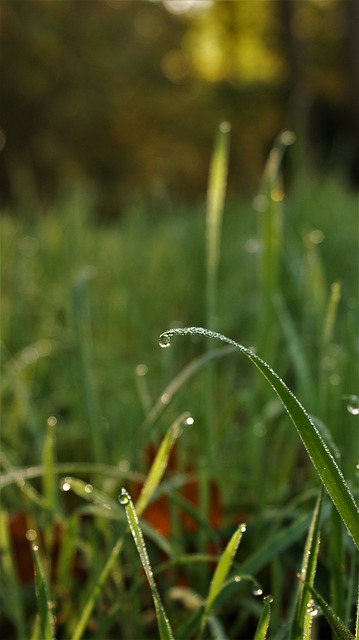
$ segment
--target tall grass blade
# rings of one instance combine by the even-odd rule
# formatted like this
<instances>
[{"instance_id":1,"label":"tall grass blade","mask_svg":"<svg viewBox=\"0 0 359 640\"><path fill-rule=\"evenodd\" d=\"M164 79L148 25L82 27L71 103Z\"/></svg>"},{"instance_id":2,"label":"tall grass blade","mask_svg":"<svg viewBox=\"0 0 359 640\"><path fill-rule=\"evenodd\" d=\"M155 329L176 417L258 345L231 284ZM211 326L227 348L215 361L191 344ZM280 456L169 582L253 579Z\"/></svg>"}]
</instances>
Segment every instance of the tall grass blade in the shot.
<instances>
[{"instance_id":1,"label":"tall grass blade","mask_svg":"<svg viewBox=\"0 0 359 640\"><path fill-rule=\"evenodd\" d=\"M90 349L89 330L85 301L85 290L87 282L94 277L95 272L93 267L87 266L77 276L74 281L72 294L72 303L74 320L79 356L79 365L84 397L85 407L91 435L93 455L96 462L104 461L105 456L105 447L100 426L100 413L97 401L93 379Z\"/></svg>"},{"instance_id":2,"label":"tall grass blade","mask_svg":"<svg viewBox=\"0 0 359 640\"><path fill-rule=\"evenodd\" d=\"M271 609L271 604L273 600L272 596L268 595L263 598L263 607L262 611L254 639L255 640L266 640L270 621Z\"/></svg>"},{"instance_id":3,"label":"tall grass blade","mask_svg":"<svg viewBox=\"0 0 359 640\"><path fill-rule=\"evenodd\" d=\"M317 591L313 586L308 583L309 582L304 581L304 584L310 592L315 602L319 606L323 613L332 630L336 635L339 640L354 640L354 636L352 634L326 601Z\"/></svg>"},{"instance_id":4,"label":"tall grass blade","mask_svg":"<svg viewBox=\"0 0 359 640\"><path fill-rule=\"evenodd\" d=\"M246 529L245 525L241 524L234 533L231 538L221 556L213 576L206 601L200 628L200 638L202 636L215 600L219 594L227 577L243 534Z\"/></svg>"},{"instance_id":5,"label":"tall grass blade","mask_svg":"<svg viewBox=\"0 0 359 640\"><path fill-rule=\"evenodd\" d=\"M261 216L259 236L261 241L260 268L260 286L259 339L259 348L264 357L271 359L275 345L273 334L275 327L274 295L278 290L279 266L282 241L282 215L284 193L281 172L281 164L285 148L294 141L294 133L285 130L278 137L269 155L262 179L260 194L254 201Z\"/></svg>"},{"instance_id":6,"label":"tall grass blade","mask_svg":"<svg viewBox=\"0 0 359 640\"><path fill-rule=\"evenodd\" d=\"M56 419L51 416L47 421L45 431L45 437L43 449L43 464L44 468L43 485L43 489L46 505L46 541L48 546L50 540L52 523L55 515L56 507L56 479L54 470L55 458L55 439Z\"/></svg>"},{"instance_id":7,"label":"tall grass blade","mask_svg":"<svg viewBox=\"0 0 359 640\"><path fill-rule=\"evenodd\" d=\"M174 637L157 588L144 539L136 512L130 496L123 488L119 498L120 503L125 507L125 511L132 535L134 539L139 556L148 581L150 586L155 607L159 631L161 640L173 640Z\"/></svg>"},{"instance_id":8,"label":"tall grass blade","mask_svg":"<svg viewBox=\"0 0 359 640\"><path fill-rule=\"evenodd\" d=\"M216 332L197 327L171 329L163 333L159 340L161 346L170 346L172 335L200 335L215 338L237 347L239 351L248 357L258 368L275 391L288 413L296 429L319 476L345 524L355 543L359 547L358 509L353 497L346 483L342 473L319 432L311 419L296 397L269 365L258 356L247 348Z\"/></svg>"},{"instance_id":9,"label":"tall grass blade","mask_svg":"<svg viewBox=\"0 0 359 640\"><path fill-rule=\"evenodd\" d=\"M54 621L51 609L51 605L48 594L48 586L45 572L40 555L39 547L36 541L32 542L32 547L35 569L35 579L36 593L40 623L41 640L55 640L54 629Z\"/></svg>"},{"instance_id":10,"label":"tall grass blade","mask_svg":"<svg viewBox=\"0 0 359 640\"><path fill-rule=\"evenodd\" d=\"M308 533L302 561L301 574L302 580L313 586L315 576L319 546L319 525L322 501L323 497L323 490L321 490L314 510L311 524ZM290 640L299 640L306 639L310 640L310 629L313 618L310 614L309 606L310 594L301 581L298 591L296 601L296 608L291 630Z\"/></svg>"},{"instance_id":11,"label":"tall grass blade","mask_svg":"<svg viewBox=\"0 0 359 640\"><path fill-rule=\"evenodd\" d=\"M206 271L207 277L206 300L206 307L207 311L206 315L207 323L211 326L216 326L216 308L217 284L220 250L220 239L227 180L229 149L229 136L231 128L229 122L221 122L219 128L211 161L210 168L207 195L206 238Z\"/></svg>"}]
</instances>

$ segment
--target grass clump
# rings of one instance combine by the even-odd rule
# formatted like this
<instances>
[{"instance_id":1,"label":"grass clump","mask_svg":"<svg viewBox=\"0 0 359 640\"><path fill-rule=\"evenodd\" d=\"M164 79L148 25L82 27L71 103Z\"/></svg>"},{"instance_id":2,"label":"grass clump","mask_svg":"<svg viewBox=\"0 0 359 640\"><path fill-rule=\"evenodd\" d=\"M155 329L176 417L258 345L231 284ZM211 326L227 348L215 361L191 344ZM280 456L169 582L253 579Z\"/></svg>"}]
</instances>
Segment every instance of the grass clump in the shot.
<instances>
[{"instance_id":1,"label":"grass clump","mask_svg":"<svg viewBox=\"0 0 359 640\"><path fill-rule=\"evenodd\" d=\"M3 577L8 586L1 600L0 620L3 638L124 638L224 638L241 640L355 637L358 514L356 506L357 439L356 282L351 269L356 252L355 200L333 176L322 182L299 171L286 195L281 174L281 156L292 139L287 132L275 141L256 202L224 202L230 128L226 123L219 131L211 164L207 209L189 210L174 207L164 216L140 208L108 227L92 220L86 193L79 191L31 224L18 212L4 212L2 220L3 269L2 394L3 418L0 486L3 492L0 522ZM173 335L186 334L186 340L173 340L172 349L157 349L159 334L162 346L168 346ZM247 348L226 335L242 337ZM213 337L227 343L217 349ZM257 367L270 384L263 385ZM239 364L238 352L246 356Z\"/></svg>"}]
</instances>

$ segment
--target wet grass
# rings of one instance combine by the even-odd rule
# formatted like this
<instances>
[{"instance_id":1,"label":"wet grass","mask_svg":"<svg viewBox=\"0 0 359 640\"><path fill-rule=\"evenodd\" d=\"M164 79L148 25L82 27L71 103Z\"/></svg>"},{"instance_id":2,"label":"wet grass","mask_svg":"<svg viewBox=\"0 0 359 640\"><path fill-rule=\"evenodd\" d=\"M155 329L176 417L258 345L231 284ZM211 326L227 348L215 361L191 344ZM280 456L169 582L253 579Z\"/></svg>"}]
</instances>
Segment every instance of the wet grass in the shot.
<instances>
[{"instance_id":1,"label":"wet grass","mask_svg":"<svg viewBox=\"0 0 359 640\"><path fill-rule=\"evenodd\" d=\"M3 638L124 638L227 638L240 640L355 637L357 513L351 496L357 497L357 316L357 199L334 176L323 181L300 170L284 193L280 159L290 138L279 138L269 158L260 193L253 201L223 201L230 131L226 125L219 133L213 156L207 204L190 209L167 204L163 211L140 202L119 221L103 226L93 220L88 193L78 190L48 210L2 212L2 350L1 545L4 581L0 618ZM226 346L217 346L199 326L231 338ZM158 339L165 331L162 341L184 331L186 337L172 340L171 349L159 349Z\"/></svg>"}]
</instances>

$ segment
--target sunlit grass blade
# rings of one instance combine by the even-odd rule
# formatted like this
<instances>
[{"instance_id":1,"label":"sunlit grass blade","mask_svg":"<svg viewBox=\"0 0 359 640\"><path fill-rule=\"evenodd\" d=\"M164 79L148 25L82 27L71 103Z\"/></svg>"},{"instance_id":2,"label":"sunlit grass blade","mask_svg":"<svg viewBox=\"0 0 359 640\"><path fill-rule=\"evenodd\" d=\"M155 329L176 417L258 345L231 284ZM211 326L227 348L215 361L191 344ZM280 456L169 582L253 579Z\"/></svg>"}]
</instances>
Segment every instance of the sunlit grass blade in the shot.
<instances>
[{"instance_id":1,"label":"sunlit grass blade","mask_svg":"<svg viewBox=\"0 0 359 640\"><path fill-rule=\"evenodd\" d=\"M130 495L123 488L119 498L120 503L125 507L125 511L132 535L134 539L139 556L148 581L150 586L155 607L160 636L161 640L173 640L173 636L170 624L164 609L157 587L154 577L147 550L135 508L133 504Z\"/></svg>"},{"instance_id":2,"label":"sunlit grass blade","mask_svg":"<svg viewBox=\"0 0 359 640\"><path fill-rule=\"evenodd\" d=\"M241 524L234 533L231 538L221 556L212 578L201 622L200 631L200 638L202 636L214 603L221 590L230 570L235 555L244 532L246 528L244 524Z\"/></svg>"},{"instance_id":3,"label":"sunlit grass blade","mask_svg":"<svg viewBox=\"0 0 359 640\"><path fill-rule=\"evenodd\" d=\"M181 429L183 425L189 425L193 423L193 420L188 412L185 412L175 420L175 421L168 430L160 445L159 449L151 466L151 468L147 476L140 495L136 503L136 511L139 517L143 513L150 499L160 482L168 463L169 457L176 440L181 433Z\"/></svg>"},{"instance_id":4,"label":"sunlit grass blade","mask_svg":"<svg viewBox=\"0 0 359 640\"><path fill-rule=\"evenodd\" d=\"M215 338L237 347L239 351L248 357L258 368L275 391L288 413L296 429L319 476L344 522L357 547L359 547L358 509L353 497L346 483L342 473L319 432L311 419L296 397L289 389L283 381L273 370L270 366L252 351L219 333L197 327L171 329L163 333L159 338L161 346L169 346L173 335L200 335Z\"/></svg>"},{"instance_id":5,"label":"sunlit grass blade","mask_svg":"<svg viewBox=\"0 0 359 640\"><path fill-rule=\"evenodd\" d=\"M258 624L255 636L254 635L254 640L266 640L270 621L271 608L271 604L273 600L272 596L268 595L263 598L263 607L261 615Z\"/></svg>"},{"instance_id":6,"label":"sunlit grass blade","mask_svg":"<svg viewBox=\"0 0 359 640\"><path fill-rule=\"evenodd\" d=\"M354 640L354 636L348 629L343 622L337 615L326 601L317 591L313 586L308 583L309 582L304 581L304 584L311 594L316 604L319 606L323 613L332 630L336 635L339 640Z\"/></svg>"},{"instance_id":7,"label":"sunlit grass blade","mask_svg":"<svg viewBox=\"0 0 359 640\"><path fill-rule=\"evenodd\" d=\"M208 325L215 326L216 318L216 305L217 283L220 248L220 239L227 180L229 149L229 136L231 128L229 122L221 122L219 128L211 161L207 194L206 238L206 260L207 288L206 292L207 312L206 316Z\"/></svg>"},{"instance_id":8,"label":"sunlit grass blade","mask_svg":"<svg viewBox=\"0 0 359 640\"><path fill-rule=\"evenodd\" d=\"M301 573L302 580L313 586L315 576L319 546L319 525L323 495L323 491L321 490L314 510L311 524L308 533L304 550L302 562ZM291 631L290 639L295 640L310 639L310 629L312 621L312 617L308 609L308 605L310 596L302 581L297 593L295 614L293 620Z\"/></svg>"},{"instance_id":9,"label":"sunlit grass blade","mask_svg":"<svg viewBox=\"0 0 359 640\"><path fill-rule=\"evenodd\" d=\"M6 581L6 606L7 613L12 620L17 633L17 638L25 638L26 634L24 620L24 613L21 594L21 590L15 568L8 527L8 514L4 511L0 509L0 554L1 564L0 562L2 580ZM4 589L5 585L3 582L2 589Z\"/></svg>"},{"instance_id":10,"label":"sunlit grass blade","mask_svg":"<svg viewBox=\"0 0 359 640\"><path fill-rule=\"evenodd\" d=\"M36 593L40 623L41 640L54 640L55 637L54 632L54 620L51 608L51 604L49 599L47 579L40 554L39 548L37 541L33 541L32 546L35 569L35 579Z\"/></svg>"}]
</instances>

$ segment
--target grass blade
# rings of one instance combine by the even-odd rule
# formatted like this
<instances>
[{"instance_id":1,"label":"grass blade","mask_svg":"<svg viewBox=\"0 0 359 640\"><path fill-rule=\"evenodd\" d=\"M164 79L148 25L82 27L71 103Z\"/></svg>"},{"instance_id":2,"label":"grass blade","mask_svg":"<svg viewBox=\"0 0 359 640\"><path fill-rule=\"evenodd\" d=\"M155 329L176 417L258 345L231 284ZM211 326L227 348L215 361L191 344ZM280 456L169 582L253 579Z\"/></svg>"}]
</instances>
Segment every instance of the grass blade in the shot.
<instances>
[{"instance_id":1,"label":"grass blade","mask_svg":"<svg viewBox=\"0 0 359 640\"><path fill-rule=\"evenodd\" d=\"M253 362L261 372L275 391L288 413L300 437L317 472L357 547L359 547L358 509L353 497L346 483L342 473L315 425L296 397L289 389L283 381L273 370L270 366L252 351L219 333L197 327L170 329L161 335L159 341L161 346L166 347L170 346L172 335L192 335L197 334L218 339L236 347Z\"/></svg>"},{"instance_id":2,"label":"grass blade","mask_svg":"<svg viewBox=\"0 0 359 640\"><path fill-rule=\"evenodd\" d=\"M263 598L263 607L262 611L256 632L254 640L266 640L270 619L271 608L271 604L273 600L272 596L268 595Z\"/></svg>"},{"instance_id":3,"label":"grass blade","mask_svg":"<svg viewBox=\"0 0 359 640\"><path fill-rule=\"evenodd\" d=\"M41 638L44 640L54 640L53 616L48 595L48 589L47 580L40 556L39 546L36 541L32 541L32 547L35 569L35 576L36 594L38 606L40 625Z\"/></svg>"},{"instance_id":4,"label":"grass blade","mask_svg":"<svg viewBox=\"0 0 359 640\"><path fill-rule=\"evenodd\" d=\"M307 582L303 581L304 584L310 592L317 605L320 607L323 613L331 628L334 632L339 640L354 640L354 636L352 634L347 628L343 622L321 595L317 592L315 588ZM297 577L301 579L301 575Z\"/></svg>"},{"instance_id":5,"label":"grass blade","mask_svg":"<svg viewBox=\"0 0 359 640\"><path fill-rule=\"evenodd\" d=\"M124 488L119 497L120 502L125 508L126 514L132 535L134 539L141 562L151 589L153 599L155 607L160 636L161 640L173 640L173 636L170 624L165 612L157 587L154 577L147 550L135 508L133 504L130 496Z\"/></svg>"},{"instance_id":6,"label":"grass blade","mask_svg":"<svg viewBox=\"0 0 359 640\"><path fill-rule=\"evenodd\" d=\"M200 631L200 637L202 637L203 633L215 600L219 594L230 570L233 560L243 534L246 529L245 525L241 524L233 534L221 556L212 579L201 622Z\"/></svg>"},{"instance_id":7,"label":"grass blade","mask_svg":"<svg viewBox=\"0 0 359 640\"><path fill-rule=\"evenodd\" d=\"M136 503L136 511L139 516L143 513L148 503L161 480L168 463L169 457L175 442L181 433L181 426L185 424L189 425L193 423L193 420L188 412L185 412L177 418L168 430L162 442L148 474L140 495Z\"/></svg>"},{"instance_id":8,"label":"grass blade","mask_svg":"<svg viewBox=\"0 0 359 640\"><path fill-rule=\"evenodd\" d=\"M319 546L319 525L322 501L323 497L323 491L321 490L315 507L304 550L301 572L302 580L313 586L315 576ZM292 625L290 638L293 640L300 640L303 638L310 640L310 629L312 618L308 609L309 597L309 593L305 587L303 582L300 583L296 600L296 609Z\"/></svg>"},{"instance_id":9,"label":"grass blade","mask_svg":"<svg viewBox=\"0 0 359 640\"><path fill-rule=\"evenodd\" d=\"M215 323L216 311L217 278L218 274L220 243L220 237L226 189L228 166L230 124L227 122L221 122L219 128L210 167L207 197L206 240L206 262L207 284L206 296L207 308L207 321L212 327Z\"/></svg>"}]
</instances>

